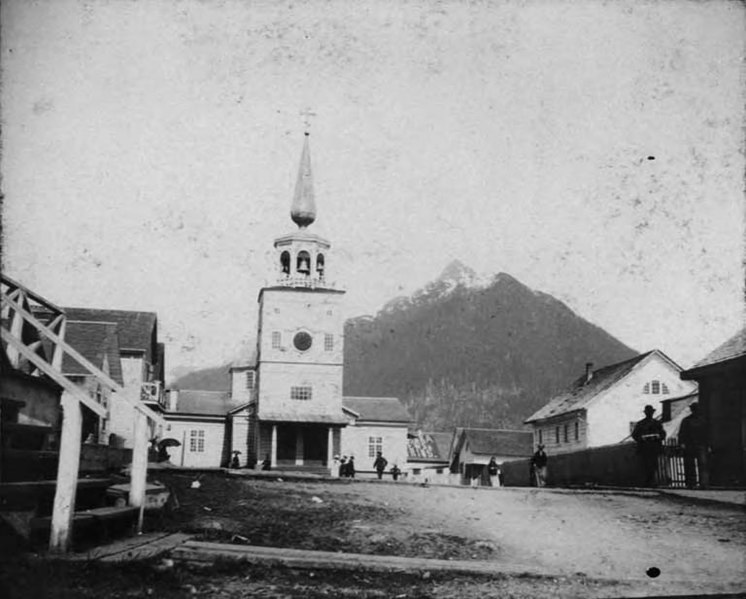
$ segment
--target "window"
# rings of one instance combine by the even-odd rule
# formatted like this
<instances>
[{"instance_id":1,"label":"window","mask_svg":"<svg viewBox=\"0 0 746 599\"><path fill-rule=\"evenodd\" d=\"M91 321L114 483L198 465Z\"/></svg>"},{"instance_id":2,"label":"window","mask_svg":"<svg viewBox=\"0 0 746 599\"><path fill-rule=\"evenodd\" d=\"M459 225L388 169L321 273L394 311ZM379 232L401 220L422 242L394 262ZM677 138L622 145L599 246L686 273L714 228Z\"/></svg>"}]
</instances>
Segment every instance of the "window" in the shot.
<instances>
[{"instance_id":1,"label":"window","mask_svg":"<svg viewBox=\"0 0 746 599\"><path fill-rule=\"evenodd\" d=\"M281 271L284 274L288 275L290 272L290 255L288 251L283 251L280 257Z\"/></svg>"},{"instance_id":2,"label":"window","mask_svg":"<svg viewBox=\"0 0 746 599\"><path fill-rule=\"evenodd\" d=\"M325 264L324 255L319 253L316 260L316 268L318 277L323 279L324 275Z\"/></svg>"},{"instance_id":3,"label":"window","mask_svg":"<svg viewBox=\"0 0 746 599\"><path fill-rule=\"evenodd\" d=\"M292 400L312 400L312 386L292 386L290 395Z\"/></svg>"},{"instance_id":4,"label":"window","mask_svg":"<svg viewBox=\"0 0 746 599\"><path fill-rule=\"evenodd\" d=\"M543 443L543 438L542 431L541 428L538 432L538 443L541 444Z\"/></svg>"},{"instance_id":5,"label":"window","mask_svg":"<svg viewBox=\"0 0 746 599\"><path fill-rule=\"evenodd\" d=\"M200 453L204 453L205 435L205 430L190 430L190 452Z\"/></svg>"},{"instance_id":6,"label":"window","mask_svg":"<svg viewBox=\"0 0 746 599\"><path fill-rule=\"evenodd\" d=\"M669 390L666 384L661 382L658 380L652 380L644 385L643 390L643 394L669 394Z\"/></svg>"},{"instance_id":7,"label":"window","mask_svg":"<svg viewBox=\"0 0 746 599\"><path fill-rule=\"evenodd\" d=\"M377 452L383 452L382 437L374 437L370 436L368 440L369 457L374 459L377 455Z\"/></svg>"},{"instance_id":8,"label":"window","mask_svg":"<svg viewBox=\"0 0 746 599\"><path fill-rule=\"evenodd\" d=\"M246 372L246 389L251 391L254 387L255 377L255 372L252 370L250 370Z\"/></svg>"},{"instance_id":9,"label":"window","mask_svg":"<svg viewBox=\"0 0 746 599\"><path fill-rule=\"evenodd\" d=\"M579 439L579 423L577 420L574 425L574 435L575 441L578 441Z\"/></svg>"},{"instance_id":10,"label":"window","mask_svg":"<svg viewBox=\"0 0 746 599\"><path fill-rule=\"evenodd\" d=\"M568 431L569 426L567 425L569 424L565 424L564 427L564 441L566 444L569 440Z\"/></svg>"},{"instance_id":11,"label":"window","mask_svg":"<svg viewBox=\"0 0 746 599\"><path fill-rule=\"evenodd\" d=\"M272 348L275 349L280 349L281 347L281 333L278 331L273 331L272 334Z\"/></svg>"},{"instance_id":12,"label":"window","mask_svg":"<svg viewBox=\"0 0 746 599\"><path fill-rule=\"evenodd\" d=\"M334 347L334 336L331 334L325 334L324 343L324 347L325 351L333 351Z\"/></svg>"},{"instance_id":13,"label":"window","mask_svg":"<svg viewBox=\"0 0 746 599\"><path fill-rule=\"evenodd\" d=\"M312 345L313 340L310 334L304 331L300 331L294 336L293 343L296 348L300 351L307 351Z\"/></svg>"},{"instance_id":14,"label":"window","mask_svg":"<svg viewBox=\"0 0 746 599\"><path fill-rule=\"evenodd\" d=\"M560 430L558 426L556 427L555 428L555 443L558 444L560 443Z\"/></svg>"}]
</instances>

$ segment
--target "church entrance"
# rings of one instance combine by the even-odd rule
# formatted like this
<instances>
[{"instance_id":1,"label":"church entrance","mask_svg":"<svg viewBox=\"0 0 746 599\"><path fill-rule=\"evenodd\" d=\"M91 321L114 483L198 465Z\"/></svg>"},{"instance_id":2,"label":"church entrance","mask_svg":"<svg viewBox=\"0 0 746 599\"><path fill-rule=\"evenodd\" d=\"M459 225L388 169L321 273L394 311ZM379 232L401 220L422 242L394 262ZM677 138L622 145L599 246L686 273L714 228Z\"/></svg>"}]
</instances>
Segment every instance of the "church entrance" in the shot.
<instances>
[{"instance_id":1,"label":"church entrance","mask_svg":"<svg viewBox=\"0 0 746 599\"><path fill-rule=\"evenodd\" d=\"M277 466L307 466L318 467L327 465L328 428L321 426L279 425L277 431Z\"/></svg>"}]
</instances>

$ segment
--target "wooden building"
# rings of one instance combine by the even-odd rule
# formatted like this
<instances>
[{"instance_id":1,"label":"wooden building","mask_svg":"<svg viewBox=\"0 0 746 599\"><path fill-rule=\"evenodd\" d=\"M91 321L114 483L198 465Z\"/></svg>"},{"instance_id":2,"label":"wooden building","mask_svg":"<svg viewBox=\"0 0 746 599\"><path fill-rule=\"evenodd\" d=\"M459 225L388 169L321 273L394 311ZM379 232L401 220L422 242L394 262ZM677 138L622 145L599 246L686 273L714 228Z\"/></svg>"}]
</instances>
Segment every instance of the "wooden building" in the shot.
<instances>
[{"instance_id":1,"label":"wooden building","mask_svg":"<svg viewBox=\"0 0 746 599\"><path fill-rule=\"evenodd\" d=\"M714 486L746 486L746 326L736 334L705 357L691 368L681 373L681 378L687 381L696 381L699 386L699 414L705 419L709 444L711 448L710 465L710 484Z\"/></svg>"},{"instance_id":2,"label":"wooden building","mask_svg":"<svg viewBox=\"0 0 746 599\"><path fill-rule=\"evenodd\" d=\"M452 449L450 453L451 465L451 472L459 475L461 484L469 484L473 478L479 477L480 484L488 484L488 477L487 466L493 456L498 464L526 458L532 456L532 432L525 431L473 428L457 428L454 435Z\"/></svg>"},{"instance_id":3,"label":"wooden building","mask_svg":"<svg viewBox=\"0 0 746 599\"><path fill-rule=\"evenodd\" d=\"M621 442L628 438L635 423L643 418L643 408L649 404L661 412L660 402L668 398L684 396L696 391L696 384L679 379L681 368L660 350L652 350L628 360L594 370L592 364L588 363L585 373L525 421L533 428L534 445L542 443L549 454L564 453Z\"/></svg>"}]
</instances>

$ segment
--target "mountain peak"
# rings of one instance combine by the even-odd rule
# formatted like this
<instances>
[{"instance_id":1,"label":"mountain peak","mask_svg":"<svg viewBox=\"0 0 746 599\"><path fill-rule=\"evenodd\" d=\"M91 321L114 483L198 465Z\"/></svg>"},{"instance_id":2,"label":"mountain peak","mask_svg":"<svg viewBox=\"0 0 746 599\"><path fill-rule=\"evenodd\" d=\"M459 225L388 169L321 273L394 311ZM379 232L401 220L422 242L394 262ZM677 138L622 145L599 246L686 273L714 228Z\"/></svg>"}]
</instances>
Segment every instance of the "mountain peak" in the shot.
<instances>
[{"instance_id":1,"label":"mountain peak","mask_svg":"<svg viewBox=\"0 0 746 599\"><path fill-rule=\"evenodd\" d=\"M474 282L477 277L476 272L459 260L453 260L446 266L436 281L445 282L453 282L457 284L462 283L468 285Z\"/></svg>"}]
</instances>

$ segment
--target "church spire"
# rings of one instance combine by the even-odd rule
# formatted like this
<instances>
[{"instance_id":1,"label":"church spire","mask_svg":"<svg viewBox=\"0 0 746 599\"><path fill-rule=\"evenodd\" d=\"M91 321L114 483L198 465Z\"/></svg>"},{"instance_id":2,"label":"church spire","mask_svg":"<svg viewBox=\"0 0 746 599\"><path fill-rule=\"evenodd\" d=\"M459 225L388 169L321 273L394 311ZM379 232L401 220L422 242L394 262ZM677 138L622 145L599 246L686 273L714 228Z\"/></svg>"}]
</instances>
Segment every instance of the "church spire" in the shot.
<instances>
[{"instance_id":1,"label":"church spire","mask_svg":"<svg viewBox=\"0 0 746 599\"><path fill-rule=\"evenodd\" d=\"M313 223L316 217L316 210L314 196L309 144L309 133L306 131L304 143L291 211L291 219L302 229Z\"/></svg>"}]
</instances>

